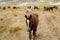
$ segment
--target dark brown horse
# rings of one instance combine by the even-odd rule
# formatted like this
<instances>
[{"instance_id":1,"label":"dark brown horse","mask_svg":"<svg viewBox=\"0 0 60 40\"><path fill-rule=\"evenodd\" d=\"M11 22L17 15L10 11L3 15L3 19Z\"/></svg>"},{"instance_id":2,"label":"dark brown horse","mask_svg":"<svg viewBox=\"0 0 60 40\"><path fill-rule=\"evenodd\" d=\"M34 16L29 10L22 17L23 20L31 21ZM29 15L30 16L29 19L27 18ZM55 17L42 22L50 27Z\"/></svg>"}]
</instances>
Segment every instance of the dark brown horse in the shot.
<instances>
[{"instance_id":1,"label":"dark brown horse","mask_svg":"<svg viewBox=\"0 0 60 40\"><path fill-rule=\"evenodd\" d=\"M36 34L38 23L39 22L38 15L36 14L27 14L25 15L26 21L26 23L28 28L29 36L29 40L31 40L32 38L32 33L31 35L32 32L30 31L33 31L33 36L33 40L35 40Z\"/></svg>"},{"instance_id":2,"label":"dark brown horse","mask_svg":"<svg viewBox=\"0 0 60 40\"><path fill-rule=\"evenodd\" d=\"M44 5L44 11L50 11L50 7L45 7Z\"/></svg>"},{"instance_id":3,"label":"dark brown horse","mask_svg":"<svg viewBox=\"0 0 60 40\"><path fill-rule=\"evenodd\" d=\"M44 11L48 11L52 10L52 12L54 8L57 9L57 6L45 7L44 5Z\"/></svg>"}]
</instances>

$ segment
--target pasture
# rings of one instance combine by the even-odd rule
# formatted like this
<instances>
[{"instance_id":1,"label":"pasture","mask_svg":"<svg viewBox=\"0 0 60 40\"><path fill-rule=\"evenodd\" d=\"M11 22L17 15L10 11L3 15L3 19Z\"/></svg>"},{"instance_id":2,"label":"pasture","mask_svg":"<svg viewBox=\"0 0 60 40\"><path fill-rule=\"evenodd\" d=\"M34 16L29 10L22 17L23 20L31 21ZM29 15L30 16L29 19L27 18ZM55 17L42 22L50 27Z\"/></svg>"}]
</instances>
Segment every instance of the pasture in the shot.
<instances>
[{"instance_id":1,"label":"pasture","mask_svg":"<svg viewBox=\"0 0 60 40\"><path fill-rule=\"evenodd\" d=\"M15 5L6 5L8 4L4 5L6 4L2 5L0 5L2 8L0 8L0 40L28 40L28 33L26 29L27 29L27 27L25 21L25 16L24 15L26 14L26 10L27 6L30 6L28 5L23 6L19 6L19 8L15 9L13 9L13 6L17 6ZM45 6L41 5L36 5L41 9L35 10L33 8L35 4L33 5L31 5L33 10L33 14L34 13L38 14L39 18L39 23L38 27L37 32L36 40L60 40L60 6L56 6L58 7L57 11L55 8L53 11L43 11L44 8L43 7ZM7 8L5 10L1 9L5 6ZM11 8L8 8L8 6L12 7Z\"/></svg>"}]
</instances>

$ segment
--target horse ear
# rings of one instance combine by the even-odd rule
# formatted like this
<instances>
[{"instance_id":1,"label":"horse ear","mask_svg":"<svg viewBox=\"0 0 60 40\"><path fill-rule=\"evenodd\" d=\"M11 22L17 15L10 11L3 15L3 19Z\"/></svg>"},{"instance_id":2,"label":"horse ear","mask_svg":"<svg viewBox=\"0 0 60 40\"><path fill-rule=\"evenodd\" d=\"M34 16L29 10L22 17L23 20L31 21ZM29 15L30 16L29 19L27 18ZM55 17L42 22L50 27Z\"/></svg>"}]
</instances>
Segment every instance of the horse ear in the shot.
<instances>
[{"instance_id":1,"label":"horse ear","mask_svg":"<svg viewBox=\"0 0 60 40\"><path fill-rule=\"evenodd\" d=\"M30 18L32 18L32 15L30 15Z\"/></svg>"},{"instance_id":2,"label":"horse ear","mask_svg":"<svg viewBox=\"0 0 60 40\"><path fill-rule=\"evenodd\" d=\"M27 15L25 15L25 18L27 18Z\"/></svg>"}]
</instances>

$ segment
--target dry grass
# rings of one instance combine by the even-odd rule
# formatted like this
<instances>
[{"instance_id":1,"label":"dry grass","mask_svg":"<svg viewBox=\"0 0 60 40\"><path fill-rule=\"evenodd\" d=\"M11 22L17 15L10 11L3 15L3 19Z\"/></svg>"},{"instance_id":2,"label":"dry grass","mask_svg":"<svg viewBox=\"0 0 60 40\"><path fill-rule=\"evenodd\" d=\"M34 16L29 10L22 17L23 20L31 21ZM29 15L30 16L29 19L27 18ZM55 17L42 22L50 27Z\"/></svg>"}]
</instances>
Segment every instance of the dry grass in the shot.
<instances>
[{"instance_id":1,"label":"dry grass","mask_svg":"<svg viewBox=\"0 0 60 40\"><path fill-rule=\"evenodd\" d=\"M27 27L26 28L25 17L24 16L26 14L26 10L25 10L28 5L25 6L21 6L19 9L12 9L13 5L11 5L11 8L9 9L8 8L5 10L0 9L0 40L28 40L28 32L26 30ZM38 24L37 37L36 37L36 40L60 40L60 9L58 8L58 10L54 10L53 12L51 11L49 12L49 11L45 11L45 12L43 11L43 6L39 5L39 7L40 9L39 10L34 10L33 12L37 13L39 15L39 25ZM31 5L32 6L32 10L34 5ZM1 5L3 7L4 5ZM7 7L8 5L5 5ZM59 7L59 6L58 6Z\"/></svg>"}]
</instances>

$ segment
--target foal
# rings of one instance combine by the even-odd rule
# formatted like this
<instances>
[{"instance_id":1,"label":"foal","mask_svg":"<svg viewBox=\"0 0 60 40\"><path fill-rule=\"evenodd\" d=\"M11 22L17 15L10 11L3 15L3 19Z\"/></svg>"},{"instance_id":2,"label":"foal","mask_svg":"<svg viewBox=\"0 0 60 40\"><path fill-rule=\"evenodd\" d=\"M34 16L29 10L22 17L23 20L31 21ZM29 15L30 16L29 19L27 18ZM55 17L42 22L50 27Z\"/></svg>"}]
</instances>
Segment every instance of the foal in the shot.
<instances>
[{"instance_id":1,"label":"foal","mask_svg":"<svg viewBox=\"0 0 60 40\"><path fill-rule=\"evenodd\" d=\"M38 15L36 14L26 14L25 16L26 20L27 28L28 26L29 38L31 40L32 38L31 30L32 32L33 30L33 40L35 40L36 34L38 23L39 22Z\"/></svg>"}]
</instances>

